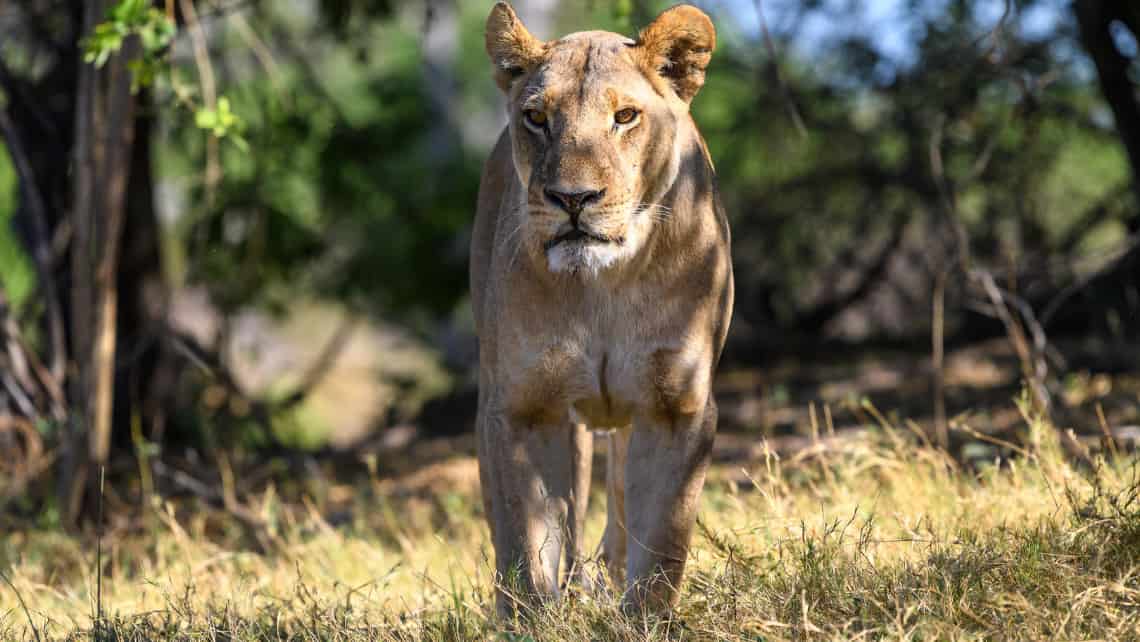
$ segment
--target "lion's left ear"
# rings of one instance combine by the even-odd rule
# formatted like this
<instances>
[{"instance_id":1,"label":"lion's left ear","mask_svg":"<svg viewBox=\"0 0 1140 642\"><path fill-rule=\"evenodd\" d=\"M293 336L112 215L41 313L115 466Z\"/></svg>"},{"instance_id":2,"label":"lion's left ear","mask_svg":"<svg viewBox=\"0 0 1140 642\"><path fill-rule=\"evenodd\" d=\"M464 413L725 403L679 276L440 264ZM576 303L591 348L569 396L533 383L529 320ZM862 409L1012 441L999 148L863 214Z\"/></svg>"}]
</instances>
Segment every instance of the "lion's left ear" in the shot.
<instances>
[{"instance_id":1,"label":"lion's left ear","mask_svg":"<svg viewBox=\"0 0 1140 642\"><path fill-rule=\"evenodd\" d=\"M495 4L487 18L485 30L485 46L495 68L496 81L504 91L508 91L513 80L533 69L541 59L544 47L543 43L531 35L508 3L501 1Z\"/></svg>"},{"instance_id":2,"label":"lion's left ear","mask_svg":"<svg viewBox=\"0 0 1140 642\"><path fill-rule=\"evenodd\" d=\"M647 70L658 75L669 83L675 93L686 102L690 102L704 84L705 72L716 43L715 28L710 18L698 8L690 5L678 5L661 13L654 21L639 32L636 47Z\"/></svg>"}]
</instances>

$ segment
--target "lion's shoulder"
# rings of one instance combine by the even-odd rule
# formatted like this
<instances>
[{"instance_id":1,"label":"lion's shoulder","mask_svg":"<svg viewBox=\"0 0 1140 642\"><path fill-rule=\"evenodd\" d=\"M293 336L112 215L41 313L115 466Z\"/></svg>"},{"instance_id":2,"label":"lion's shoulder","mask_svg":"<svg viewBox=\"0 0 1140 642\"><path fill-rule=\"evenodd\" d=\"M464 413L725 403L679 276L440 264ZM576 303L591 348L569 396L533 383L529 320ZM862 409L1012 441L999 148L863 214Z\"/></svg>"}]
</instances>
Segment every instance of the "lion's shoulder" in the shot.
<instances>
[{"instance_id":1,"label":"lion's shoulder","mask_svg":"<svg viewBox=\"0 0 1140 642\"><path fill-rule=\"evenodd\" d=\"M483 325L485 290L491 266L495 235L504 197L514 181L514 168L511 156L511 147L508 129L504 128L483 168L478 196L477 208L472 230L470 250L470 283L474 320L477 334Z\"/></svg>"}]
</instances>

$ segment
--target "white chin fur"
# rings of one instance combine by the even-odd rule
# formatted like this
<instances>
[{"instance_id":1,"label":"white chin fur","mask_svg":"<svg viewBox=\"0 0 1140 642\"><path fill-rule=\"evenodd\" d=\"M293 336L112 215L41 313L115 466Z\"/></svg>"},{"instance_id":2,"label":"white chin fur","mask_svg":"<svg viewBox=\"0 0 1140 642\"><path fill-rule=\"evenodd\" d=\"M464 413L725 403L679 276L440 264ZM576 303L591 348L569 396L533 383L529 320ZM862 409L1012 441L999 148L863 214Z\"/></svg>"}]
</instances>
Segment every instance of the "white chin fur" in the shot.
<instances>
[{"instance_id":1,"label":"white chin fur","mask_svg":"<svg viewBox=\"0 0 1140 642\"><path fill-rule=\"evenodd\" d=\"M595 275L612 265L625 254L625 247L611 244L583 243L574 242L559 244L546 252L549 269L555 273L584 273Z\"/></svg>"}]
</instances>

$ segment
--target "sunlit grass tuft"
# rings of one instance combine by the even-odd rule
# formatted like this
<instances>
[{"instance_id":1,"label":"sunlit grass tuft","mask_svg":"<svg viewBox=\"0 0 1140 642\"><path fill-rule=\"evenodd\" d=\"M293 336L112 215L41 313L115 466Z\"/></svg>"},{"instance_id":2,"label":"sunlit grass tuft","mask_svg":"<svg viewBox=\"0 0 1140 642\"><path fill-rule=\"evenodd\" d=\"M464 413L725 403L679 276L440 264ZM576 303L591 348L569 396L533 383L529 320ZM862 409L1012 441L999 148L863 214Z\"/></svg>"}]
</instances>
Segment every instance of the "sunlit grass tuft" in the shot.
<instances>
[{"instance_id":1,"label":"sunlit grass tuft","mask_svg":"<svg viewBox=\"0 0 1140 642\"><path fill-rule=\"evenodd\" d=\"M1134 463L1120 459L1081 470L1065 459L1050 426L1029 421L1020 456L977 470L964 470L944 454L889 426L843 448L794 464L772 457L741 470L715 468L706 488L681 602L672 620L637 618L623 614L612 594L576 592L513 623L493 620L489 541L475 493L455 492L434 498L377 500L363 491L349 523L332 528L314 510L304 519L281 519L273 549L265 554L235 549L222 538L207 536L210 520L203 514L173 517L160 510L151 536L110 543L100 630L114 640L436 640L848 639L857 637L923 639L1138 639L1140 634L1140 480ZM95 628L91 553L72 539L47 533L5 535L1 567L25 601L32 621L45 639L86 635ZM27 617L12 588L0 588L0 639L31 639ZM598 496L588 526L594 538L600 535L603 506Z\"/></svg>"}]
</instances>

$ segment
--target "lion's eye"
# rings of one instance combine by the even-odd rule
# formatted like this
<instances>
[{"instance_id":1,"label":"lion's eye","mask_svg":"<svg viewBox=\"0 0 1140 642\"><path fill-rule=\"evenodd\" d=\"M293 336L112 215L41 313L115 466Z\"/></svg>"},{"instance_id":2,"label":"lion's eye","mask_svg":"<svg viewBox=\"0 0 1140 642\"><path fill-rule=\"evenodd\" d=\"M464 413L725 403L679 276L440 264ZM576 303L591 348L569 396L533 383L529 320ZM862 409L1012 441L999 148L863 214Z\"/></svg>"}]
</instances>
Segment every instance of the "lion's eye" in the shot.
<instances>
[{"instance_id":1,"label":"lion's eye","mask_svg":"<svg viewBox=\"0 0 1140 642\"><path fill-rule=\"evenodd\" d=\"M635 108L626 108L616 112L614 116L615 122L619 124L628 124L634 121L637 117L639 113Z\"/></svg>"},{"instance_id":2,"label":"lion's eye","mask_svg":"<svg viewBox=\"0 0 1140 642\"><path fill-rule=\"evenodd\" d=\"M524 111L524 116L529 124L535 127L541 128L546 126L547 120L547 116L544 112L537 110L532 109Z\"/></svg>"}]
</instances>

